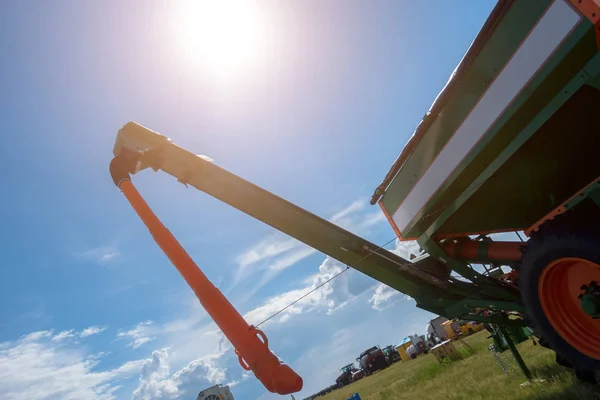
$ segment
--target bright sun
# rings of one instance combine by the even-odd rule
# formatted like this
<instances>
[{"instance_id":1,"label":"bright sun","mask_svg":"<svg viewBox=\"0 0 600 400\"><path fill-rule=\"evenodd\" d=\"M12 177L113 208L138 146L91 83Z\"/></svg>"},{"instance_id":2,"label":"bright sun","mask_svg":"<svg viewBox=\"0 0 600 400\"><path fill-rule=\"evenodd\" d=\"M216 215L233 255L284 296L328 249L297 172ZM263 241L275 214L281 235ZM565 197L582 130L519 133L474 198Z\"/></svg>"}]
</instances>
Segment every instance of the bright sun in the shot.
<instances>
[{"instance_id":1,"label":"bright sun","mask_svg":"<svg viewBox=\"0 0 600 400\"><path fill-rule=\"evenodd\" d=\"M182 47L182 50L192 63L193 68L201 68L215 77L232 78L252 68L262 57L262 50L265 40L264 23L260 8L251 0L184 0L179 9L179 15L175 20L178 40Z\"/></svg>"}]
</instances>

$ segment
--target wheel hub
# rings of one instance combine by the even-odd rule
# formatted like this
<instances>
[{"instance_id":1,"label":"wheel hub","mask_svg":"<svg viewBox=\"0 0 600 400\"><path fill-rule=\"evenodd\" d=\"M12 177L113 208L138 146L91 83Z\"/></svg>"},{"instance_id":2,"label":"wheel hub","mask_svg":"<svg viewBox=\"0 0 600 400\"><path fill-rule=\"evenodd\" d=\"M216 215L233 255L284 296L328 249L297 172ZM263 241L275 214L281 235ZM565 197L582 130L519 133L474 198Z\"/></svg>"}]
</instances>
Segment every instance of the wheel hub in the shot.
<instances>
[{"instance_id":1,"label":"wheel hub","mask_svg":"<svg viewBox=\"0 0 600 400\"><path fill-rule=\"evenodd\" d=\"M600 317L600 288L595 281L591 281L590 283L581 287L583 293L578 296L581 302L581 307L584 312L588 315L595 319Z\"/></svg>"},{"instance_id":2,"label":"wheel hub","mask_svg":"<svg viewBox=\"0 0 600 400\"><path fill-rule=\"evenodd\" d=\"M578 351L596 360L600 360L600 302L600 287L595 283L600 281L600 264L581 258L559 258L549 263L542 272L538 280L538 294L542 308L546 317L552 326L562 338ZM589 282L583 286L582 282Z\"/></svg>"}]
</instances>

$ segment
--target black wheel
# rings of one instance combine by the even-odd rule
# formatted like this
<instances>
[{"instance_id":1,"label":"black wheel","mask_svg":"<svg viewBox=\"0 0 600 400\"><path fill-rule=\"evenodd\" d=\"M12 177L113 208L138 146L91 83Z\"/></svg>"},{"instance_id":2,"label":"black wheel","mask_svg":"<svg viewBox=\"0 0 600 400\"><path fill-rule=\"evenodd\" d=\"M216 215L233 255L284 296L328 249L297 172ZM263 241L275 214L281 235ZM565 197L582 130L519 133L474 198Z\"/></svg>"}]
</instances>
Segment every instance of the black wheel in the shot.
<instances>
[{"instance_id":1,"label":"black wheel","mask_svg":"<svg viewBox=\"0 0 600 400\"><path fill-rule=\"evenodd\" d=\"M337 387L340 388L344 387L345 386L343 382L342 381L338 381L340 382L337 382Z\"/></svg>"},{"instance_id":2,"label":"black wheel","mask_svg":"<svg viewBox=\"0 0 600 400\"><path fill-rule=\"evenodd\" d=\"M472 328L468 328L468 332L470 336L471 335L475 333L475 332Z\"/></svg>"},{"instance_id":3,"label":"black wheel","mask_svg":"<svg viewBox=\"0 0 600 400\"><path fill-rule=\"evenodd\" d=\"M600 233L588 230L573 229L567 224L569 220L563 216L542 225L538 232L533 232L524 250L520 264L518 282L521 294L521 299L528 313L528 318L537 332L557 354L558 358L564 359L576 370L578 377L589 378L589 374L600 369L600 319L593 313L599 313L600 309L594 308L600 299L600 289L589 288L596 283L600 284ZM583 305L587 295L592 305Z\"/></svg>"}]
</instances>

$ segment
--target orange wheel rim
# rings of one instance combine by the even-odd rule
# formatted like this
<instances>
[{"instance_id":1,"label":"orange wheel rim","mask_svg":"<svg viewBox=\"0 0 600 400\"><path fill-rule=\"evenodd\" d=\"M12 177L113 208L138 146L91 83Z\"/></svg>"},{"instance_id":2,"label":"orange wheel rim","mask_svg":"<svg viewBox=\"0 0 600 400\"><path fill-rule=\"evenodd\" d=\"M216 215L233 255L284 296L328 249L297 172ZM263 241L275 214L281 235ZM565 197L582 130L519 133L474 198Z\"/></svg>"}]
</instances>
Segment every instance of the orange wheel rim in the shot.
<instances>
[{"instance_id":1,"label":"orange wheel rim","mask_svg":"<svg viewBox=\"0 0 600 400\"><path fill-rule=\"evenodd\" d=\"M577 258L560 258L547 265L540 276L538 282L538 294L542 308L549 322L565 341L580 352L594 359L600 359L600 319L594 319L582 309L581 302L578 297L583 293L582 285L587 285L592 281L600 282L600 265L585 259Z\"/></svg>"}]
</instances>

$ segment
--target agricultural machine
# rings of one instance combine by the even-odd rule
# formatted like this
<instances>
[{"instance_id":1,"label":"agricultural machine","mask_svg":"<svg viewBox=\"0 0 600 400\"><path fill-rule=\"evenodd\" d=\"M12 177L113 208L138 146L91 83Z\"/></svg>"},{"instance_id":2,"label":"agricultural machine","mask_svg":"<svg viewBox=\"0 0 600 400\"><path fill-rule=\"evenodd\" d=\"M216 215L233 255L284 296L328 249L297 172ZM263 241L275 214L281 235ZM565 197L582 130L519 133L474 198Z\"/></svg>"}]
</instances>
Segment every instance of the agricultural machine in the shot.
<instances>
[{"instance_id":1,"label":"agricultural machine","mask_svg":"<svg viewBox=\"0 0 600 400\"><path fill-rule=\"evenodd\" d=\"M382 350L386 357L390 365L399 361L401 361L401 357L398 351L395 346L391 345L385 346Z\"/></svg>"},{"instance_id":2,"label":"agricultural machine","mask_svg":"<svg viewBox=\"0 0 600 400\"><path fill-rule=\"evenodd\" d=\"M371 376L375 371L386 369L389 365L387 357L379 346L374 346L362 352L356 360L363 371L365 372L366 376Z\"/></svg>"},{"instance_id":3,"label":"agricultural machine","mask_svg":"<svg viewBox=\"0 0 600 400\"><path fill-rule=\"evenodd\" d=\"M438 316L430 321L427 325L426 330L426 336L429 341L435 342L439 341L445 337L446 333L443 323L449 320L447 318Z\"/></svg>"},{"instance_id":4,"label":"agricultural machine","mask_svg":"<svg viewBox=\"0 0 600 400\"><path fill-rule=\"evenodd\" d=\"M352 383L365 377L365 372L361 369L357 369L353 363L340 368L342 369L339 370L343 373L336 379L336 384L338 388L348 385Z\"/></svg>"},{"instance_id":5,"label":"agricultural machine","mask_svg":"<svg viewBox=\"0 0 600 400\"><path fill-rule=\"evenodd\" d=\"M470 335L475 333L484 329L483 324L483 323L475 321L468 321L458 320L458 323L460 331L463 335Z\"/></svg>"},{"instance_id":6,"label":"agricultural machine","mask_svg":"<svg viewBox=\"0 0 600 400\"><path fill-rule=\"evenodd\" d=\"M600 105L600 9L599 0L553 0L521 1L499 1L460 63L370 200L380 207L400 240L416 240L427 255L411 262L341 228L175 145L170 139L130 121L118 132L111 169L113 179L236 350L242 366L255 374L268 390L283 394L299 391L303 380L269 350L266 334L245 322L224 296L213 286L150 209L132 183L129 176L148 168L159 169L316 249L413 298L418 307L444 317L481 321L503 329L529 326L544 345L554 350L560 363L574 367L580 377L591 377L600 367L600 169L597 130ZM527 241L499 241L503 232L524 232ZM513 350L511 335L507 334L508 346Z\"/></svg>"}]
</instances>

